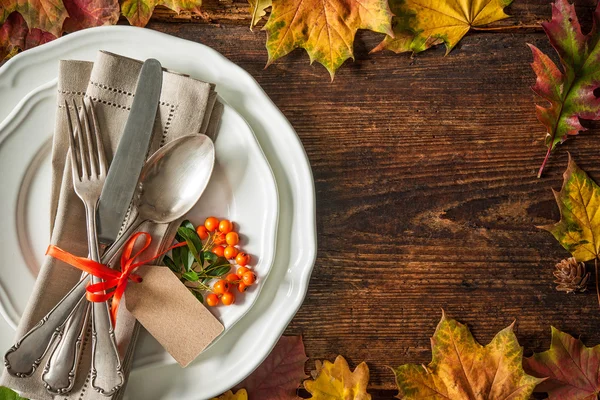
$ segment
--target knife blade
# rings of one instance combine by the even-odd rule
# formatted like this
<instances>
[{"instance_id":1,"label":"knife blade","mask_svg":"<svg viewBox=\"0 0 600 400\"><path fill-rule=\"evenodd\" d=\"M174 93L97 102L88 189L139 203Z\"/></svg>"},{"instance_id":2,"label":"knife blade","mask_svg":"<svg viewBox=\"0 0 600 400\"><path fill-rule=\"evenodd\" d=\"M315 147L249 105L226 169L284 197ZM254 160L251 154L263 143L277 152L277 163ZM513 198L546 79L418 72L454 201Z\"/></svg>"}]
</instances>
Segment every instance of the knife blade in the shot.
<instances>
[{"instance_id":1,"label":"knife blade","mask_svg":"<svg viewBox=\"0 0 600 400\"><path fill-rule=\"evenodd\" d=\"M110 245L115 242L127 217L142 169L147 157L156 117L162 86L162 66L157 60L151 59L145 61L139 74L132 106L103 187L98 205L98 239L101 244ZM110 317L108 303L93 303L92 308L92 335L91 386L98 392L106 396L112 396L121 388L125 381L122 365ZM98 278L92 277L92 283L102 282Z\"/></svg>"},{"instance_id":2,"label":"knife blade","mask_svg":"<svg viewBox=\"0 0 600 400\"><path fill-rule=\"evenodd\" d=\"M118 236L127 215L141 171L147 156L152 134L162 86L162 66L157 60L149 59L144 62L139 75L134 98L128 118L120 141L110 166L98 205L98 237L101 244L106 245L112 244Z\"/></svg>"}]
</instances>

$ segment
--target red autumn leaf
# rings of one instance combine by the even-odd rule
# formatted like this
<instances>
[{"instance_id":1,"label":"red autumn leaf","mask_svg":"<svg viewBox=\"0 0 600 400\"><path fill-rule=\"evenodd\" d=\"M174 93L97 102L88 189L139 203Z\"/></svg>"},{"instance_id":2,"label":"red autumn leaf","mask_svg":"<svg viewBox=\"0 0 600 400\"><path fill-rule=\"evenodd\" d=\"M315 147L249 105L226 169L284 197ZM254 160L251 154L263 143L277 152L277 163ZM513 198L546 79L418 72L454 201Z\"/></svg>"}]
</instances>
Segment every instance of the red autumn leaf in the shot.
<instances>
[{"instance_id":1,"label":"red autumn leaf","mask_svg":"<svg viewBox=\"0 0 600 400\"><path fill-rule=\"evenodd\" d=\"M542 24L551 44L558 54L563 68L562 72L550 58L533 45L529 45L533 53L532 67L537 76L533 91L549 103L548 106L536 105L537 118L546 128L546 143L548 150L538 174L540 176L551 152L571 135L576 135L585 129L580 123L580 119L595 120L600 119L600 101L593 93L600 85L598 74L600 67L600 26L600 3L594 14L594 26L589 34L583 35L574 7L566 0L556 0L552 7L552 20Z\"/></svg>"},{"instance_id":2,"label":"red autumn leaf","mask_svg":"<svg viewBox=\"0 0 600 400\"><path fill-rule=\"evenodd\" d=\"M28 32L25 41L25 46L21 49L25 50L41 45L56 39L55 36L47 32L45 32L39 29L33 29Z\"/></svg>"},{"instance_id":3,"label":"red autumn leaf","mask_svg":"<svg viewBox=\"0 0 600 400\"><path fill-rule=\"evenodd\" d=\"M63 26L63 30L68 33L87 28L106 25L113 25L117 23L120 15L120 8L118 0L63 0L69 16L65 21Z\"/></svg>"},{"instance_id":4,"label":"red autumn leaf","mask_svg":"<svg viewBox=\"0 0 600 400\"><path fill-rule=\"evenodd\" d=\"M7 17L15 11L21 14L27 25L30 30L39 29L42 31L51 33L55 38L62 34L63 23L68 15L62 0L0 0L0 24L4 23Z\"/></svg>"},{"instance_id":5,"label":"red autumn leaf","mask_svg":"<svg viewBox=\"0 0 600 400\"><path fill-rule=\"evenodd\" d=\"M13 50L23 48L28 29L24 20L20 14L14 12L7 18L5 22L0 28L0 61L4 60L6 56L13 52Z\"/></svg>"},{"instance_id":6,"label":"red autumn leaf","mask_svg":"<svg viewBox=\"0 0 600 400\"><path fill-rule=\"evenodd\" d=\"M579 340L552 327L552 339L550 349L542 353L535 354L531 357L524 360L524 367L528 373L538 377L547 377L548 379L537 386L536 391L548 393L549 400L598 400L600 393L600 344L592 348L587 347Z\"/></svg>"},{"instance_id":7,"label":"red autumn leaf","mask_svg":"<svg viewBox=\"0 0 600 400\"><path fill-rule=\"evenodd\" d=\"M259 367L247 378L236 387L236 389L244 388L248 391L249 400L288 400L291 398L296 398L296 391L299 384L307 377L304 371L304 366L307 360L304 347L301 336L283 336L279 341L271 353Z\"/></svg>"},{"instance_id":8,"label":"red autumn leaf","mask_svg":"<svg viewBox=\"0 0 600 400\"><path fill-rule=\"evenodd\" d=\"M2 26L0 26L0 62L9 55L13 54L18 49L24 50L32 48L50 41L57 38L53 35L36 28L29 30L27 24L22 16L18 12L13 12L8 17Z\"/></svg>"},{"instance_id":9,"label":"red autumn leaf","mask_svg":"<svg viewBox=\"0 0 600 400\"><path fill-rule=\"evenodd\" d=\"M15 53L17 49L25 50L55 39L64 32L72 32L86 28L104 25L113 25L117 23L120 13L120 8L118 0L63 0L0 0L0 60Z\"/></svg>"}]
</instances>

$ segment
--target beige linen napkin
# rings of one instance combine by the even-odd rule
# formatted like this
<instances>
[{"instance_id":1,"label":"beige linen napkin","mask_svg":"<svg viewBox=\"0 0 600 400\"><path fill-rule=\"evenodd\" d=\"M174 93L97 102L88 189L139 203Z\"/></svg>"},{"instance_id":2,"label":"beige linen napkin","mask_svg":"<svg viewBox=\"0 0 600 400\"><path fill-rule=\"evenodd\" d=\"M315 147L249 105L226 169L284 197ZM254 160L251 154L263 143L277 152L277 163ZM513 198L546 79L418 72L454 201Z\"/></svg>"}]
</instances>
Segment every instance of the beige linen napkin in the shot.
<instances>
[{"instance_id":1,"label":"beige linen napkin","mask_svg":"<svg viewBox=\"0 0 600 400\"><path fill-rule=\"evenodd\" d=\"M100 51L94 63L79 61L62 61L59 70L58 93L58 105L52 157L51 243L56 245L76 255L84 256L88 254L85 230L85 214L83 204L73 191L70 162L67 157L68 139L64 101L74 99L79 105L84 97L90 99L94 104L108 159L112 158L129 113L142 63L128 58ZM150 154L166 143L184 135L204 133L214 138L222 111L222 107L211 85L176 73L165 71L163 75L162 91L151 143ZM34 290L17 330L16 337L21 337L51 309L79 279L81 271L50 258L46 258L35 285ZM129 373L139 326L125 307L120 307L116 333L118 344L124 361L125 373ZM21 379L12 377L4 370L1 385L8 387L33 400L54 399L43 387L40 376L46 361L44 360L32 378ZM88 337L83 347L83 353L74 390L67 396L56 396L56 398L85 400L108 399L94 391L89 382L89 373L91 344ZM171 243L180 220L168 225L145 223L140 229L152 234L153 239L152 246L147 251L155 254ZM121 398L125 390L121 390L114 398Z\"/></svg>"}]
</instances>

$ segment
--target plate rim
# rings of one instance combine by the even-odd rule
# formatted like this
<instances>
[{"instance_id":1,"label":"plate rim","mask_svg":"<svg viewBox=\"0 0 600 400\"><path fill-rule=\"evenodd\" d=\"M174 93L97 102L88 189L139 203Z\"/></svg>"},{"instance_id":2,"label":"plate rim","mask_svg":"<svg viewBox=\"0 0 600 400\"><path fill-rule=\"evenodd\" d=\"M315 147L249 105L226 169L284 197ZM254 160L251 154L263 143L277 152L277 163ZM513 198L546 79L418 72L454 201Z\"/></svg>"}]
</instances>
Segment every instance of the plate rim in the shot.
<instances>
[{"instance_id":1,"label":"plate rim","mask_svg":"<svg viewBox=\"0 0 600 400\"><path fill-rule=\"evenodd\" d=\"M298 188L293 179L288 178L288 171L283 171L292 191L292 199L295 206L303 209L302 222L307 227L299 235L303 239L302 268L298 276L297 289L294 296L288 299L292 301L282 319L274 328L279 338L302 304L307 292L309 280L316 261L317 236L316 217L316 203L314 179L306 151L290 123L277 108L251 75L213 49L202 44L146 29L124 26L113 26L88 29L74 33L47 44L20 54L7 62L0 70L0 85L8 79L8 86L13 84L16 73L10 74L19 63L24 63L40 54L47 62L56 58L52 53L49 57L44 57L45 52L70 43L84 42L88 39L98 42L93 36L109 33L119 36L121 40L130 44L144 35L144 39L157 38L178 42L207 52L221 61L226 63L244 78L244 84L256 92L266 101L278 118L277 122L284 125L284 130L287 136L286 140L291 141L295 146L294 155L300 157L297 161L302 170L304 185L297 192L293 191ZM278 341L274 339L269 346L265 346L259 353L255 353L255 365L246 369L238 376L237 381L241 381L255 369L268 355ZM207 397L225 391L217 384ZM294 223L299 216L291 214L290 230L295 231ZM233 106L245 120L244 113ZM252 121L246 120L249 126L254 130ZM229 385L220 385L227 390ZM265 134L267 139L271 134ZM262 141L257 137L258 143ZM77 49L66 49L73 51Z\"/></svg>"}]
</instances>

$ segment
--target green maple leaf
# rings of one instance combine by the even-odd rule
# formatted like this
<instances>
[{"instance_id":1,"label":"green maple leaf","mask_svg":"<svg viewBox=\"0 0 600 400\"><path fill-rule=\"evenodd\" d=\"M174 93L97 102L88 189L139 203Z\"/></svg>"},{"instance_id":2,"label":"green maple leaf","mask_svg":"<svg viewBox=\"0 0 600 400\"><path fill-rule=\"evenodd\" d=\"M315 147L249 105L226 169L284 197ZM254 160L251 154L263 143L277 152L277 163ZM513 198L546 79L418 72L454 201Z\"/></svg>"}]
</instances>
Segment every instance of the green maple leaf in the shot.
<instances>
[{"instance_id":1,"label":"green maple leaf","mask_svg":"<svg viewBox=\"0 0 600 400\"><path fill-rule=\"evenodd\" d=\"M548 105L536 105L537 118L546 128L546 144L548 148L546 156L539 170L538 177L540 177L550 154L558 144L562 143L571 135L575 135L587 129L580 124L580 119L596 120L600 119L600 100L594 96L594 90L600 87L600 33L599 29L600 3L594 14L594 26L588 35L583 34L573 6L566 0L557 0L552 6L552 20L542 24L551 44L558 54L563 68L562 72L550 58L533 45L529 45L533 53L532 67L538 77L532 91L548 101Z\"/></svg>"},{"instance_id":2,"label":"green maple leaf","mask_svg":"<svg viewBox=\"0 0 600 400\"><path fill-rule=\"evenodd\" d=\"M28 400L19 396L19 395L8 388L4 387L0 387L0 399L5 400Z\"/></svg>"}]
</instances>

